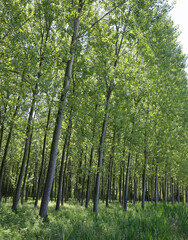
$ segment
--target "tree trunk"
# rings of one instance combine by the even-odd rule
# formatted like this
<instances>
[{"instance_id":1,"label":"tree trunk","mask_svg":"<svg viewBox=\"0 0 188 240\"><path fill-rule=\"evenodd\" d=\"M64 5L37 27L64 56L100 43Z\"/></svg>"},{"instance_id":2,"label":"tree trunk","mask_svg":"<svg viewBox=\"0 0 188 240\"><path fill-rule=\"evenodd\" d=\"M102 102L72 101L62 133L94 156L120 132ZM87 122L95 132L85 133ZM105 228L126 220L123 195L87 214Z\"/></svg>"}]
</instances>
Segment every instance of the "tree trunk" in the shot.
<instances>
[{"instance_id":1,"label":"tree trunk","mask_svg":"<svg viewBox=\"0 0 188 240\"><path fill-rule=\"evenodd\" d=\"M114 158L115 146L114 147L115 141L115 128L113 134L113 138L111 152L109 163L108 178L108 184L106 198L106 207L108 207L110 194L111 194L111 188L112 174L113 158ZM113 187L113 192L114 190L114 185Z\"/></svg>"},{"instance_id":2,"label":"tree trunk","mask_svg":"<svg viewBox=\"0 0 188 240\"><path fill-rule=\"evenodd\" d=\"M145 135L145 143L144 158L144 163L143 176L143 180L142 185L143 183L142 194L142 207L144 210L145 206L145 202L146 188L146 177L147 167L148 157L147 148L147 144L146 133Z\"/></svg>"},{"instance_id":3,"label":"tree trunk","mask_svg":"<svg viewBox=\"0 0 188 240\"><path fill-rule=\"evenodd\" d=\"M84 171L84 174L82 182L82 190L81 197L82 195L81 200L81 206L83 206L84 197L85 193L84 195L85 188L84 190L85 186L85 178L86 176ZM85 154L85 169L86 169L87 155L87 151ZM87 150L87 145L86 147L86 152Z\"/></svg>"},{"instance_id":4,"label":"tree trunk","mask_svg":"<svg viewBox=\"0 0 188 240\"><path fill-rule=\"evenodd\" d=\"M44 166L45 154L46 145L47 133L50 121L51 109L51 107L50 107L48 112L47 121L46 125L44 138L43 141L42 159L40 171L39 175L38 184L37 193L35 203L35 207L37 207L39 198L40 196L40 191L42 179Z\"/></svg>"},{"instance_id":5,"label":"tree trunk","mask_svg":"<svg viewBox=\"0 0 188 240\"><path fill-rule=\"evenodd\" d=\"M155 186L155 203L157 206L158 202L158 164L157 162L156 169L156 173Z\"/></svg>"},{"instance_id":6,"label":"tree trunk","mask_svg":"<svg viewBox=\"0 0 188 240\"><path fill-rule=\"evenodd\" d=\"M125 190L125 159L123 162L123 182L122 186L123 190L122 199L122 206L124 204ZM125 157L125 152L124 150L123 157L124 159Z\"/></svg>"},{"instance_id":7,"label":"tree trunk","mask_svg":"<svg viewBox=\"0 0 188 240\"><path fill-rule=\"evenodd\" d=\"M180 203L180 194L179 183L177 181L177 191L178 199L178 203Z\"/></svg>"},{"instance_id":8,"label":"tree trunk","mask_svg":"<svg viewBox=\"0 0 188 240\"><path fill-rule=\"evenodd\" d=\"M61 128L64 115L64 111L65 105L67 98L68 89L69 89L70 80L72 72L72 68L74 60L75 50L75 44L78 36L78 32L80 20L80 14L82 7L83 6L80 6L78 11L78 15L75 19L74 24L74 32L71 43L70 49L71 59L67 61L66 67L64 83L63 88L61 95L59 108L56 120L56 123L53 135L53 138L51 148L50 158L48 170L45 184L40 209L39 215L44 218L46 218L47 214L49 200L50 198L50 194L52 186L55 170L56 164L57 152L59 141Z\"/></svg>"},{"instance_id":9,"label":"tree trunk","mask_svg":"<svg viewBox=\"0 0 188 240\"><path fill-rule=\"evenodd\" d=\"M1 148L3 139L4 131L4 117L2 118L3 120L2 119L1 124L0 137L0 151L1 153ZM6 114L7 108L7 103L5 106L4 114ZM7 99L8 101L9 96Z\"/></svg>"},{"instance_id":10,"label":"tree trunk","mask_svg":"<svg viewBox=\"0 0 188 240\"><path fill-rule=\"evenodd\" d=\"M95 114L93 122L93 129L92 142L92 146L90 154L90 161L89 168L89 172L87 180L87 184L86 199L85 207L88 208L89 201L90 197L90 190L91 174L91 170L93 162L93 158L94 146L95 130L96 126L96 119L97 109L98 105L96 103L95 108Z\"/></svg>"},{"instance_id":11,"label":"tree trunk","mask_svg":"<svg viewBox=\"0 0 188 240\"><path fill-rule=\"evenodd\" d=\"M93 161L93 156L94 146L93 144L91 150L90 155L90 159L89 172L87 181L87 185L86 200L85 207L88 208L89 201L90 197L90 189L91 175L91 169Z\"/></svg>"},{"instance_id":12,"label":"tree trunk","mask_svg":"<svg viewBox=\"0 0 188 240\"><path fill-rule=\"evenodd\" d=\"M103 157L104 146L105 136L107 125L109 113L110 100L112 91L112 87L109 87L108 90L106 98L106 107L105 116L103 122L102 130L101 135L99 149L98 165L98 169L97 173L95 189L94 201L93 212L94 210L95 214L98 214L99 195L100 189L100 180L101 176L100 171L101 171L100 169L102 165Z\"/></svg>"},{"instance_id":13,"label":"tree trunk","mask_svg":"<svg viewBox=\"0 0 188 240\"><path fill-rule=\"evenodd\" d=\"M112 166L111 159L109 163L108 174L108 182L107 187L106 202L106 207L108 207L109 203L109 199L111 192L111 170Z\"/></svg>"},{"instance_id":14,"label":"tree trunk","mask_svg":"<svg viewBox=\"0 0 188 240\"><path fill-rule=\"evenodd\" d=\"M23 204L24 194L25 187L26 181L28 170L30 157L31 149L32 136L32 132L33 130L32 128L31 134L29 146L28 156L27 160L25 173L22 187L21 196L21 204Z\"/></svg>"},{"instance_id":15,"label":"tree trunk","mask_svg":"<svg viewBox=\"0 0 188 240\"><path fill-rule=\"evenodd\" d=\"M165 205L167 202L167 189L168 185L167 176L167 172L165 172Z\"/></svg>"},{"instance_id":16,"label":"tree trunk","mask_svg":"<svg viewBox=\"0 0 188 240\"><path fill-rule=\"evenodd\" d=\"M137 154L136 156L135 168L134 177L134 205L136 203L137 199L137 186L136 175L137 161Z\"/></svg>"},{"instance_id":17,"label":"tree trunk","mask_svg":"<svg viewBox=\"0 0 188 240\"><path fill-rule=\"evenodd\" d=\"M64 198L63 200L65 192L66 177L67 166L68 160L68 147L67 145L67 149L65 162L63 176L62 191L61 201L61 205L65 204L64 203Z\"/></svg>"},{"instance_id":18,"label":"tree trunk","mask_svg":"<svg viewBox=\"0 0 188 240\"><path fill-rule=\"evenodd\" d=\"M72 126L72 111L71 109L69 120L68 129L67 127L67 132L64 143L62 155L61 166L60 165L59 179L58 192L56 206L56 210L59 210L60 206L61 199L62 189L63 179L64 167L64 163L65 155L67 144L69 137Z\"/></svg>"},{"instance_id":19,"label":"tree trunk","mask_svg":"<svg viewBox=\"0 0 188 240\"><path fill-rule=\"evenodd\" d=\"M9 132L6 143L3 157L1 165L0 174L0 202L1 204L2 192L2 185L3 179L4 169L6 164L6 160L8 152L8 149L10 144L12 133L13 128L14 124L14 121L18 111L19 105L20 96L19 98L18 96L17 103L17 104L13 115L11 124ZM1 132L1 138L2 136L3 132L2 134ZM4 129L4 126L3 127Z\"/></svg>"},{"instance_id":20,"label":"tree trunk","mask_svg":"<svg viewBox=\"0 0 188 240\"><path fill-rule=\"evenodd\" d=\"M12 208L15 212L16 211L21 189L23 177L24 177L25 167L27 161L29 149L31 133L31 125L33 117L34 109L36 101L36 97L38 88L38 86L36 82L35 89L33 92L33 98L29 114L27 125L27 129L25 143L24 155L23 157L22 164L21 168L17 185L13 200L13 204Z\"/></svg>"},{"instance_id":21,"label":"tree trunk","mask_svg":"<svg viewBox=\"0 0 188 240\"><path fill-rule=\"evenodd\" d=\"M185 198L184 194L185 190L184 192L185 188L184 190L184 184L182 187L182 203L184 204L185 203L184 198Z\"/></svg>"},{"instance_id":22,"label":"tree trunk","mask_svg":"<svg viewBox=\"0 0 188 240\"><path fill-rule=\"evenodd\" d=\"M130 173L131 159L132 155L131 152L129 152L128 159L127 167L126 176L125 190L124 193L125 191L124 204L124 210L127 211L127 207L128 193L129 178Z\"/></svg>"},{"instance_id":23,"label":"tree trunk","mask_svg":"<svg viewBox=\"0 0 188 240\"><path fill-rule=\"evenodd\" d=\"M121 162L120 168L119 181L119 203L121 203L122 195L121 196L122 184L122 173L123 169L122 171L123 166L123 162Z\"/></svg>"},{"instance_id":24,"label":"tree trunk","mask_svg":"<svg viewBox=\"0 0 188 240\"><path fill-rule=\"evenodd\" d=\"M174 178L172 178L172 205L174 205Z\"/></svg>"}]
</instances>

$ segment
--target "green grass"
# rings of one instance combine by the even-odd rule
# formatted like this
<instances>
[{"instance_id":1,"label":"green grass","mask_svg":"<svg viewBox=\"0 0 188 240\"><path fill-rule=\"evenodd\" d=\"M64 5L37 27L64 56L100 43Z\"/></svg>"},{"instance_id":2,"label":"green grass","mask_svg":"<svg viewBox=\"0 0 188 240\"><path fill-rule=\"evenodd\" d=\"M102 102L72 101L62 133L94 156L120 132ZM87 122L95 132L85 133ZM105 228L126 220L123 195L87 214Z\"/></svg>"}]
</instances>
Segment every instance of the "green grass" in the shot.
<instances>
[{"instance_id":1,"label":"green grass","mask_svg":"<svg viewBox=\"0 0 188 240\"><path fill-rule=\"evenodd\" d=\"M24 239L33 240L37 239L40 240L80 240L91 240L124 240L128 239L132 240L137 239L142 240L140 239L179 240L184 240L188 239L188 205L176 204L173 206L170 204L165 205L161 203L156 206L150 203L146 203L146 207L144 211L141 208L140 202L135 205L129 204L128 211L124 212L121 205L118 202L112 203L107 209L104 204L100 203L99 212L97 217L92 211L92 204L87 211L77 203L72 201L63 206L59 212L55 211L55 203L50 202L48 213L48 221L44 223L38 215L39 208L35 209L32 202L28 202L21 206L19 204L17 213L12 212L10 201L7 204L3 203L0 207L0 240L20 240Z\"/></svg>"}]
</instances>

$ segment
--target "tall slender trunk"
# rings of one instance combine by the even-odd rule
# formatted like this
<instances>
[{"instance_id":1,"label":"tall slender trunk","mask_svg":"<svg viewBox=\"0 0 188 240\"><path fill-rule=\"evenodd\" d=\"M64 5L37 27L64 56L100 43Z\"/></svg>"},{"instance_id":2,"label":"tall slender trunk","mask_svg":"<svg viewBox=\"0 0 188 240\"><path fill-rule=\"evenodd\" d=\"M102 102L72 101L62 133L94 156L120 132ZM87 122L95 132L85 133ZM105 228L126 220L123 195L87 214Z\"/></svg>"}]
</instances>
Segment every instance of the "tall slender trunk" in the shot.
<instances>
[{"instance_id":1,"label":"tall slender trunk","mask_svg":"<svg viewBox=\"0 0 188 240\"><path fill-rule=\"evenodd\" d=\"M3 178L4 170L6 163L7 156L8 152L8 150L10 143L12 135L13 128L14 124L14 121L18 111L19 105L20 96L19 98L18 96L17 103L12 119L11 125L9 131L9 132L6 143L3 157L1 165L0 174L0 202L1 204L2 192L2 186Z\"/></svg>"},{"instance_id":2,"label":"tall slender trunk","mask_svg":"<svg viewBox=\"0 0 188 240\"><path fill-rule=\"evenodd\" d=\"M177 180L177 193L178 197L177 195L178 199L178 203L180 203L180 193L179 182Z\"/></svg>"},{"instance_id":3,"label":"tall slender trunk","mask_svg":"<svg viewBox=\"0 0 188 240\"><path fill-rule=\"evenodd\" d=\"M99 200L100 184L100 180L101 176L100 171L101 171L100 169L102 165L103 158L104 144L105 140L105 136L107 125L109 115L109 111L110 101L112 91L112 87L109 87L108 90L106 98L106 107L105 116L103 122L102 130L100 140L99 151L98 164L98 168L96 180L95 191L94 201L93 212L94 210L95 214L98 214L98 206Z\"/></svg>"},{"instance_id":4,"label":"tall slender trunk","mask_svg":"<svg viewBox=\"0 0 188 240\"><path fill-rule=\"evenodd\" d=\"M125 191L124 204L124 210L127 211L127 207L128 193L129 178L130 173L131 159L132 155L131 152L129 152L128 159L127 167L126 176L125 190L124 193Z\"/></svg>"},{"instance_id":5,"label":"tall slender trunk","mask_svg":"<svg viewBox=\"0 0 188 240\"><path fill-rule=\"evenodd\" d=\"M167 172L165 172L165 205L167 202L167 196L168 190L167 192L168 185L167 176Z\"/></svg>"},{"instance_id":6,"label":"tall slender trunk","mask_svg":"<svg viewBox=\"0 0 188 240\"><path fill-rule=\"evenodd\" d=\"M44 167L45 154L46 146L47 133L50 121L51 111L51 107L50 107L48 112L47 121L46 125L44 138L43 141L42 159L40 170L39 176L38 183L37 193L35 203L35 207L37 207L39 198L40 196L40 192L42 179Z\"/></svg>"},{"instance_id":7,"label":"tall slender trunk","mask_svg":"<svg viewBox=\"0 0 188 240\"><path fill-rule=\"evenodd\" d=\"M1 124L0 137L0 151L1 153L1 148L3 139L4 131L5 127L4 126L5 122L4 124L4 118L6 117L1 117L0 120L1 120ZM6 114L7 110L7 103L5 106L4 114ZM7 101L9 97L10 96L8 96Z\"/></svg>"},{"instance_id":8,"label":"tall slender trunk","mask_svg":"<svg viewBox=\"0 0 188 240\"><path fill-rule=\"evenodd\" d=\"M25 173L23 181L22 189L21 194L21 204L23 204L24 194L25 187L26 181L28 170L30 157L31 149L32 136L32 132L31 130L31 135L29 145L28 157L27 160Z\"/></svg>"},{"instance_id":9,"label":"tall slender trunk","mask_svg":"<svg viewBox=\"0 0 188 240\"><path fill-rule=\"evenodd\" d=\"M123 162L123 182L122 187L123 191L122 198L122 206L124 204L125 190L125 159ZM124 149L123 158L125 158L125 151Z\"/></svg>"},{"instance_id":10,"label":"tall slender trunk","mask_svg":"<svg viewBox=\"0 0 188 240\"><path fill-rule=\"evenodd\" d=\"M63 178L62 189L61 204L62 206L64 203L64 198L63 200L66 190L65 192L66 188L65 190L66 178L67 167L68 161L68 152L69 144L68 144L66 153L66 157L64 167ZM66 202L66 199L65 200Z\"/></svg>"},{"instance_id":11,"label":"tall slender trunk","mask_svg":"<svg viewBox=\"0 0 188 240\"><path fill-rule=\"evenodd\" d=\"M158 202L158 164L157 162L156 168L156 172L155 185L155 203L157 206Z\"/></svg>"},{"instance_id":12,"label":"tall slender trunk","mask_svg":"<svg viewBox=\"0 0 188 240\"><path fill-rule=\"evenodd\" d=\"M115 146L114 147L115 141L115 137L116 133L114 128L113 137L111 152L109 163L108 176L108 184L106 198L106 207L108 207L110 194L111 194L111 188L112 174L113 158L114 158ZM113 187L114 189L114 186Z\"/></svg>"},{"instance_id":13,"label":"tall slender trunk","mask_svg":"<svg viewBox=\"0 0 188 240\"><path fill-rule=\"evenodd\" d=\"M184 185L182 187L182 202L184 205L185 201L184 202L185 195L184 194L185 190Z\"/></svg>"},{"instance_id":14,"label":"tall slender trunk","mask_svg":"<svg viewBox=\"0 0 188 240\"><path fill-rule=\"evenodd\" d=\"M63 178L64 168L64 163L65 155L67 144L71 129L72 125L72 110L71 110L69 118L69 122L66 135L63 148L62 157L60 169L59 175L59 179L58 192L56 206L56 210L59 210L60 206L62 191Z\"/></svg>"},{"instance_id":15,"label":"tall slender trunk","mask_svg":"<svg viewBox=\"0 0 188 240\"><path fill-rule=\"evenodd\" d=\"M137 199L137 186L136 175L137 161L137 154L136 156L135 168L134 175L134 205L136 203Z\"/></svg>"},{"instance_id":16,"label":"tall slender trunk","mask_svg":"<svg viewBox=\"0 0 188 240\"><path fill-rule=\"evenodd\" d=\"M172 178L172 205L174 205L174 178Z\"/></svg>"},{"instance_id":17,"label":"tall slender trunk","mask_svg":"<svg viewBox=\"0 0 188 240\"><path fill-rule=\"evenodd\" d=\"M61 128L64 115L64 111L65 105L67 99L67 95L69 87L74 59L75 51L75 44L78 36L78 32L80 20L80 15L83 4L79 3L82 4L79 8L78 12L78 16L75 17L74 26L74 32L72 38L70 49L71 59L67 61L66 67L64 83L61 95L59 108L57 116L56 121L51 148L50 158L47 175L43 193L40 209L39 215L44 218L47 216L48 205L50 197L50 194L52 186L55 170L56 164L57 152L59 141Z\"/></svg>"},{"instance_id":18,"label":"tall slender trunk","mask_svg":"<svg viewBox=\"0 0 188 240\"><path fill-rule=\"evenodd\" d=\"M93 158L94 146L95 130L96 126L96 114L98 105L96 103L95 108L95 114L93 122L93 130L92 141L92 145L90 155L89 173L88 175L87 182L86 200L85 207L88 208L89 201L90 197L90 190L91 174L91 170L93 162Z\"/></svg>"},{"instance_id":19,"label":"tall slender trunk","mask_svg":"<svg viewBox=\"0 0 188 240\"><path fill-rule=\"evenodd\" d=\"M23 177L24 177L25 167L27 160L28 156L29 148L31 133L31 125L33 117L34 109L36 101L36 97L38 89L38 86L36 82L35 89L33 92L33 97L31 106L28 119L27 126L27 130L26 134L25 145L24 154L20 171L19 178L17 184L15 193L13 199L13 203L12 208L15 212L16 211L21 189Z\"/></svg>"},{"instance_id":20,"label":"tall slender trunk","mask_svg":"<svg viewBox=\"0 0 188 240\"><path fill-rule=\"evenodd\" d=\"M83 206L84 197L85 193L84 195L85 187L85 179L86 175L84 171L84 175L82 181L82 187L81 200L81 206ZM87 152L85 154L85 166L84 166L86 170L87 155ZM86 145L86 149L87 151L87 146Z\"/></svg>"},{"instance_id":21,"label":"tall slender trunk","mask_svg":"<svg viewBox=\"0 0 188 240\"><path fill-rule=\"evenodd\" d=\"M119 181L119 203L121 203L122 196L121 192L122 194L122 178L123 166L123 162L121 162L120 167Z\"/></svg>"},{"instance_id":22,"label":"tall slender trunk","mask_svg":"<svg viewBox=\"0 0 188 240\"><path fill-rule=\"evenodd\" d=\"M143 209L145 208L145 204L146 188L146 178L147 168L148 156L147 149L147 145L146 132L145 134L145 142L144 157L144 165L143 174L143 178L142 185L143 183L142 194L142 207Z\"/></svg>"},{"instance_id":23,"label":"tall slender trunk","mask_svg":"<svg viewBox=\"0 0 188 240\"><path fill-rule=\"evenodd\" d=\"M112 175L111 177L112 169L112 164L111 159L109 163L108 174L108 182L107 187L106 202L106 207L108 207L109 203L109 199L111 192L111 179Z\"/></svg>"}]
</instances>

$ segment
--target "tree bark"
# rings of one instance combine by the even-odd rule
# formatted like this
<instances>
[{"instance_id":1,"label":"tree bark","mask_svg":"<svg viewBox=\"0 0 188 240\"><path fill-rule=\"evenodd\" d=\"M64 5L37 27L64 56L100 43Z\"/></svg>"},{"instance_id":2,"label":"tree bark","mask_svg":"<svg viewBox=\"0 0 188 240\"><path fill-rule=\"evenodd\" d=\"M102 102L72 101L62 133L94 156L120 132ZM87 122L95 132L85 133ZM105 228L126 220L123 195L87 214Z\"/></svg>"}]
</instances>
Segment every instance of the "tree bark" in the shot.
<instances>
[{"instance_id":1,"label":"tree bark","mask_svg":"<svg viewBox=\"0 0 188 240\"><path fill-rule=\"evenodd\" d=\"M25 187L26 181L28 171L30 156L31 148L32 136L32 132L31 130L31 135L29 145L28 157L27 160L25 173L23 181L22 189L21 196L21 204L23 204L24 194Z\"/></svg>"},{"instance_id":2,"label":"tree bark","mask_svg":"<svg viewBox=\"0 0 188 240\"><path fill-rule=\"evenodd\" d=\"M146 188L146 178L147 168L148 156L147 149L147 145L146 132L145 134L145 143L144 158L144 163L143 176L143 180L142 185L143 183L142 198L142 207L144 210L145 206L145 202Z\"/></svg>"},{"instance_id":3,"label":"tree bark","mask_svg":"<svg viewBox=\"0 0 188 240\"><path fill-rule=\"evenodd\" d=\"M184 191L185 193L184 184L182 187L182 203L184 204L185 203L184 198L185 198Z\"/></svg>"},{"instance_id":4,"label":"tree bark","mask_svg":"<svg viewBox=\"0 0 188 240\"><path fill-rule=\"evenodd\" d=\"M0 151L1 153L1 148L3 139L4 131L4 116L3 118L1 117L0 121L2 118L1 124L0 137ZM4 114L6 114L7 110L7 103L5 106ZM8 97L9 99L9 96Z\"/></svg>"},{"instance_id":5,"label":"tree bark","mask_svg":"<svg viewBox=\"0 0 188 240\"><path fill-rule=\"evenodd\" d=\"M168 185L167 176L167 172L165 172L165 205L167 202L167 189Z\"/></svg>"},{"instance_id":6,"label":"tree bark","mask_svg":"<svg viewBox=\"0 0 188 240\"><path fill-rule=\"evenodd\" d=\"M157 206L158 202L158 164L157 162L156 168L156 172L155 185L155 203Z\"/></svg>"},{"instance_id":7,"label":"tree bark","mask_svg":"<svg viewBox=\"0 0 188 240\"><path fill-rule=\"evenodd\" d=\"M114 143L115 145L115 128L113 134L113 138L111 152L109 163L108 176L108 184L106 198L106 207L108 207L109 203L109 199L111 192L111 188L112 172L113 161L115 149ZM114 186L113 187L114 189Z\"/></svg>"},{"instance_id":8,"label":"tree bark","mask_svg":"<svg viewBox=\"0 0 188 240\"><path fill-rule=\"evenodd\" d=\"M15 118L17 114L19 106L19 103L20 97L18 97L17 102L17 104L13 115L11 124L9 132L6 143L3 157L1 165L0 174L0 202L1 204L2 192L2 185L3 179L4 169L6 164L6 160L8 152L8 150L10 143L13 129L14 123ZM3 133L1 131L1 138ZM3 127L4 129L4 126Z\"/></svg>"},{"instance_id":9,"label":"tree bark","mask_svg":"<svg viewBox=\"0 0 188 240\"><path fill-rule=\"evenodd\" d=\"M129 152L128 159L127 167L126 176L125 190L124 193L125 191L124 204L124 210L127 211L127 207L128 193L129 178L130 173L131 159L132 155L131 152Z\"/></svg>"},{"instance_id":10,"label":"tree bark","mask_svg":"<svg viewBox=\"0 0 188 240\"><path fill-rule=\"evenodd\" d=\"M123 162L121 162L120 168L119 181L119 203L121 203L122 196L121 192L122 188L122 175L123 169L122 171L123 166Z\"/></svg>"},{"instance_id":11,"label":"tree bark","mask_svg":"<svg viewBox=\"0 0 188 240\"><path fill-rule=\"evenodd\" d=\"M16 190L13 199L13 203L12 208L15 212L16 211L21 189L23 177L24 177L25 167L27 161L29 149L31 133L31 125L33 117L34 109L36 101L36 97L38 89L38 86L36 82L35 89L33 92L33 97L31 106L28 119L27 125L27 129L25 143L24 155L23 158L20 172L19 177L17 184Z\"/></svg>"},{"instance_id":12,"label":"tree bark","mask_svg":"<svg viewBox=\"0 0 188 240\"><path fill-rule=\"evenodd\" d=\"M59 210L60 206L62 191L63 178L64 168L64 162L66 149L68 140L72 126L72 111L71 109L69 120L67 131L67 132L64 143L62 155L61 166L60 165L59 179L58 192L56 204L56 210Z\"/></svg>"},{"instance_id":13,"label":"tree bark","mask_svg":"<svg viewBox=\"0 0 188 240\"><path fill-rule=\"evenodd\" d=\"M48 112L47 121L46 125L44 138L43 141L42 159L40 171L39 175L38 184L37 193L35 203L35 207L37 207L39 198L40 196L40 192L42 179L44 166L45 155L46 145L47 133L50 121L51 111L51 107L50 107Z\"/></svg>"},{"instance_id":14,"label":"tree bark","mask_svg":"<svg viewBox=\"0 0 188 240\"><path fill-rule=\"evenodd\" d=\"M137 199L137 186L136 175L137 161L137 154L136 156L135 168L134 177L134 205L136 203Z\"/></svg>"},{"instance_id":15,"label":"tree bark","mask_svg":"<svg viewBox=\"0 0 188 240\"><path fill-rule=\"evenodd\" d=\"M85 179L86 175L84 171L84 175L82 181L82 187L81 200L81 206L83 206L84 197L85 193L84 195L85 187ZM85 169L86 169L87 155L87 147L86 145L85 159Z\"/></svg>"},{"instance_id":16,"label":"tree bark","mask_svg":"<svg viewBox=\"0 0 188 240\"><path fill-rule=\"evenodd\" d=\"M70 49L71 59L67 61L66 67L64 83L63 88L60 99L60 103L58 113L57 115L55 128L54 130L52 143L51 148L50 158L48 170L45 184L40 209L39 215L44 218L46 218L47 214L49 200L55 171L56 164L57 152L59 141L61 128L64 115L64 111L65 105L67 99L67 95L70 83L70 82L74 60L75 50L75 44L78 36L78 32L80 20L80 15L82 7L83 6L79 6L78 15L75 19L74 24L74 32L71 43Z\"/></svg>"},{"instance_id":17,"label":"tree bark","mask_svg":"<svg viewBox=\"0 0 188 240\"><path fill-rule=\"evenodd\" d=\"M98 169L97 173L95 189L94 201L93 212L94 210L95 214L98 214L98 209L99 197L100 187L100 183L101 173L100 175L101 170L100 169L102 165L103 157L104 146L105 136L107 125L109 114L109 108L111 95L112 91L112 87L109 87L107 92L106 101L106 107L105 116L103 122L102 130L100 139L99 150L98 165Z\"/></svg>"},{"instance_id":18,"label":"tree bark","mask_svg":"<svg viewBox=\"0 0 188 240\"><path fill-rule=\"evenodd\" d=\"M93 162L93 158L94 146L95 130L96 126L96 117L97 109L98 105L96 103L95 108L95 114L93 122L93 130L92 141L92 145L90 155L89 173L88 175L87 182L86 200L85 207L88 208L89 201L90 197L90 190L91 174L91 170Z\"/></svg>"},{"instance_id":19,"label":"tree bark","mask_svg":"<svg viewBox=\"0 0 188 240\"><path fill-rule=\"evenodd\" d=\"M174 205L174 178L172 178L172 205Z\"/></svg>"}]
</instances>

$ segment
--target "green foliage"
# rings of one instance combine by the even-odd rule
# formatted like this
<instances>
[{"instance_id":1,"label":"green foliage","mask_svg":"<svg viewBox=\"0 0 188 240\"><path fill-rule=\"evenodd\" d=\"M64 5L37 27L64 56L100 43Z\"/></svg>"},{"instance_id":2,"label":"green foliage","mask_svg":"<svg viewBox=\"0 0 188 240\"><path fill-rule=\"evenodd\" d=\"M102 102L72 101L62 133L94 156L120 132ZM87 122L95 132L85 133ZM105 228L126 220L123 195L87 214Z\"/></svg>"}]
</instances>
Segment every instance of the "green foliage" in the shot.
<instances>
[{"instance_id":1,"label":"green foliage","mask_svg":"<svg viewBox=\"0 0 188 240\"><path fill-rule=\"evenodd\" d=\"M32 202L28 202L25 206L19 206L16 214L10 210L9 203L1 205L0 210L1 217L0 220L0 239L29 239L52 240L59 239L72 240L70 239L95 240L114 239L114 240L137 239L155 239L182 240L187 238L188 210L188 205L176 204L173 206L170 204L164 205L160 203L156 206L150 203L146 203L146 209L143 211L139 202L135 205L129 204L128 211L124 212L123 208L119 203L115 202L107 209L101 202L99 214L97 217L92 211L91 204L88 210L85 209L75 202L71 201L60 210L57 213L54 209L54 203L51 201L49 208L49 215L47 221L44 221L38 217L38 209L33 208Z\"/></svg>"}]
</instances>

